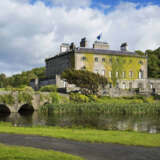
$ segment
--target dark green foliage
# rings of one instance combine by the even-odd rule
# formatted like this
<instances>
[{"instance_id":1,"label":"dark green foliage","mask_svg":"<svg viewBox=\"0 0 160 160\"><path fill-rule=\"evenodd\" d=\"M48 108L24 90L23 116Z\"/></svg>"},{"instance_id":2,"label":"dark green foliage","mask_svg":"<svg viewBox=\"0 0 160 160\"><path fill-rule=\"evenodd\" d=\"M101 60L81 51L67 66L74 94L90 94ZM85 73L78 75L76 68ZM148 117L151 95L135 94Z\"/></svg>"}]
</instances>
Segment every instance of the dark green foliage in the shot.
<instances>
[{"instance_id":1,"label":"dark green foliage","mask_svg":"<svg viewBox=\"0 0 160 160\"><path fill-rule=\"evenodd\" d=\"M5 104L9 104L10 105L14 104L14 97L10 94L8 95L0 95L0 103Z\"/></svg>"},{"instance_id":2,"label":"dark green foliage","mask_svg":"<svg viewBox=\"0 0 160 160\"><path fill-rule=\"evenodd\" d=\"M140 50L136 50L135 52L141 56L145 56L145 53Z\"/></svg>"},{"instance_id":3,"label":"dark green foliage","mask_svg":"<svg viewBox=\"0 0 160 160\"><path fill-rule=\"evenodd\" d=\"M33 98L31 94L26 92L19 92L18 95L18 102L21 103L32 104L32 102Z\"/></svg>"},{"instance_id":4,"label":"dark green foliage","mask_svg":"<svg viewBox=\"0 0 160 160\"><path fill-rule=\"evenodd\" d=\"M84 95L93 94L98 94L98 92L100 87L104 88L107 83L107 79L105 77L98 74L96 74L92 72L81 70L73 70L69 69L71 70L66 70L66 71L62 73L61 78L66 80L67 82L71 84L75 84L76 86L80 88L81 93L86 94Z\"/></svg>"},{"instance_id":5,"label":"dark green foliage","mask_svg":"<svg viewBox=\"0 0 160 160\"><path fill-rule=\"evenodd\" d=\"M40 91L45 92L56 92L57 90L57 89L56 85L47 85L42 87L41 86Z\"/></svg>"},{"instance_id":6,"label":"dark green foliage","mask_svg":"<svg viewBox=\"0 0 160 160\"><path fill-rule=\"evenodd\" d=\"M0 88L6 88L7 86L16 87L21 87L23 85L29 85L29 83L31 80L32 79L38 78L42 79L40 78L45 78L45 67L40 67L42 68L37 68L33 69L30 71L22 72L21 74L17 74L10 77L6 77L6 75L4 74L0 74Z\"/></svg>"},{"instance_id":7,"label":"dark green foliage","mask_svg":"<svg viewBox=\"0 0 160 160\"><path fill-rule=\"evenodd\" d=\"M157 49L153 51L151 50L146 50L146 54L148 55L148 73L149 77L158 78L160 78L160 48Z\"/></svg>"}]
</instances>

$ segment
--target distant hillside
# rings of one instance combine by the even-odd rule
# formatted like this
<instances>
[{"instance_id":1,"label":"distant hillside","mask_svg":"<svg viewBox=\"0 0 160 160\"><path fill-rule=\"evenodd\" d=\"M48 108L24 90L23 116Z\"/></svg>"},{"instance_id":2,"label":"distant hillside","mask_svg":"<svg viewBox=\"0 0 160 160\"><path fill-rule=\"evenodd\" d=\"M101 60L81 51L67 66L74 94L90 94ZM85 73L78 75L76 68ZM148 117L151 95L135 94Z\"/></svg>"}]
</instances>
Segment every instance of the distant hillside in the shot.
<instances>
[{"instance_id":1,"label":"distant hillside","mask_svg":"<svg viewBox=\"0 0 160 160\"><path fill-rule=\"evenodd\" d=\"M40 67L42 68L35 68L29 71L23 72L21 74L17 74L10 77L6 77L6 75L2 73L1 75L0 73L0 88L3 88L9 86L15 87L19 87L23 85L29 85L30 80L36 78L45 78L45 67Z\"/></svg>"}]
</instances>

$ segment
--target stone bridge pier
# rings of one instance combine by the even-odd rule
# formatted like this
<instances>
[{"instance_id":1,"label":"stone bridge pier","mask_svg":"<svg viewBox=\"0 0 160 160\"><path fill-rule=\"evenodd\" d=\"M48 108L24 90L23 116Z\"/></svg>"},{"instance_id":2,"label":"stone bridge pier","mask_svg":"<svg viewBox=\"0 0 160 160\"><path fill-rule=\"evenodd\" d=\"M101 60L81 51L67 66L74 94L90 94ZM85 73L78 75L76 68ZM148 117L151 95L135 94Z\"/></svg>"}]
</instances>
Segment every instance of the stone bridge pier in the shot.
<instances>
[{"instance_id":1,"label":"stone bridge pier","mask_svg":"<svg viewBox=\"0 0 160 160\"><path fill-rule=\"evenodd\" d=\"M34 110L39 110L40 107L46 104L47 104L51 103L51 99L48 93L35 93L23 92L15 91L17 92L13 92L7 91L9 92L0 92L0 111L2 111L6 109L8 109L8 112L14 113L19 112L21 108L25 106L27 110L27 106L33 107L31 108Z\"/></svg>"}]
</instances>

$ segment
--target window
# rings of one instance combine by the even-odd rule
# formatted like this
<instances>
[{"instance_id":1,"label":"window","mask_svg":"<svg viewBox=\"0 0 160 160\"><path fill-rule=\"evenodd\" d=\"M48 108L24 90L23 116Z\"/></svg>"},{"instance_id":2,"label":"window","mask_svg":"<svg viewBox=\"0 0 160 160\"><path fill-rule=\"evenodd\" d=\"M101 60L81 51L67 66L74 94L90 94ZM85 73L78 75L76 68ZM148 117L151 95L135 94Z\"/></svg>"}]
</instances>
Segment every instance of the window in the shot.
<instances>
[{"instance_id":1,"label":"window","mask_svg":"<svg viewBox=\"0 0 160 160\"><path fill-rule=\"evenodd\" d=\"M142 83L138 83L138 88L142 89L143 88L143 84Z\"/></svg>"},{"instance_id":2,"label":"window","mask_svg":"<svg viewBox=\"0 0 160 160\"><path fill-rule=\"evenodd\" d=\"M131 70L129 73L129 77L132 78L133 78L133 72Z\"/></svg>"},{"instance_id":3,"label":"window","mask_svg":"<svg viewBox=\"0 0 160 160\"><path fill-rule=\"evenodd\" d=\"M143 71L141 69L139 72L139 79L143 79Z\"/></svg>"},{"instance_id":4,"label":"window","mask_svg":"<svg viewBox=\"0 0 160 160\"><path fill-rule=\"evenodd\" d=\"M126 84L127 83L123 82L122 87L124 89L126 89Z\"/></svg>"},{"instance_id":5,"label":"window","mask_svg":"<svg viewBox=\"0 0 160 160\"><path fill-rule=\"evenodd\" d=\"M105 58L102 58L102 62L105 62Z\"/></svg>"},{"instance_id":6,"label":"window","mask_svg":"<svg viewBox=\"0 0 160 160\"><path fill-rule=\"evenodd\" d=\"M119 76L119 72L116 72L116 78L120 77Z\"/></svg>"},{"instance_id":7,"label":"window","mask_svg":"<svg viewBox=\"0 0 160 160\"><path fill-rule=\"evenodd\" d=\"M143 65L143 60L142 62L140 59L139 64Z\"/></svg>"},{"instance_id":8,"label":"window","mask_svg":"<svg viewBox=\"0 0 160 160\"><path fill-rule=\"evenodd\" d=\"M112 83L109 83L109 88L112 88Z\"/></svg>"},{"instance_id":9,"label":"window","mask_svg":"<svg viewBox=\"0 0 160 160\"><path fill-rule=\"evenodd\" d=\"M113 77L112 76L112 72L110 70L109 72L109 78Z\"/></svg>"},{"instance_id":10,"label":"window","mask_svg":"<svg viewBox=\"0 0 160 160\"><path fill-rule=\"evenodd\" d=\"M125 78L125 72L122 72L122 78Z\"/></svg>"},{"instance_id":11,"label":"window","mask_svg":"<svg viewBox=\"0 0 160 160\"><path fill-rule=\"evenodd\" d=\"M129 88L132 89L132 82L129 83Z\"/></svg>"},{"instance_id":12,"label":"window","mask_svg":"<svg viewBox=\"0 0 160 160\"><path fill-rule=\"evenodd\" d=\"M150 86L151 89L153 89L153 83L151 83Z\"/></svg>"},{"instance_id":13,"label":"window","mask_svg":"<svg viewBox=\"0 0 160 160\"><path fill-rule=\"evenodd\" d=\"M102 70L102 75L105 76L105 70Z\"/></svg>"},{"instance_id":14,"label":"window","mask_svg":"<svg viewBox=\"0 0 160 160\"><path fill-rule=\"evenodd\" d=\"M82 61L86 61L86 57L84 56L80 59L82 59Z\"/></svg>"},{"instance_id":15,"label":"window","mask_svg":"<svg viewBox=\"0 0 160 160\"><path fill-rule=\"evenodd\" d=\"M109 62L112 63L112 58L111 59L110 57Z\"/></svg>"},{"instance_id":16,"label":"window","mask_svg":"<svg viewBox=\"0 0 160 160\"><path fill-rule=\"evenodd\" d=\"M116 83L116 88L119 88L119 83Z\"/></svg>"},{"instance_id":17,"label":"window","mask_svg":"<svg viewBox=\"0 0 160 160\"><path fill-rule=\"evenodd\" d=\"M98 62L98 57L95 57L95 62Z\"/></svg>"}]
</instances>

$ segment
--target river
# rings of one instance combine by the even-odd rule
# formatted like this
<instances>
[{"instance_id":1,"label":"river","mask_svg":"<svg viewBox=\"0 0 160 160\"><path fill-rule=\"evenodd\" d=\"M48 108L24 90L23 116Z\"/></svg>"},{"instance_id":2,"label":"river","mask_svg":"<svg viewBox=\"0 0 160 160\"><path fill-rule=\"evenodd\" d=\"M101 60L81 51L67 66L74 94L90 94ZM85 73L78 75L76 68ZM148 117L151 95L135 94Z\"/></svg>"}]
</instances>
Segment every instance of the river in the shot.
<instances>
[{"instance_id":1,"label":"river","mask_svg":"<svg viewBox=\"0 0 160 160\"><path fill-rule=\"evenodd\" d=\"M99 129L108 130L121 130L136 131L141 132L156 133L160 133L160 117L158 116L143 116L139 115L133 116L115 115L97 114L58 114L50 113L52 114L47 113L43 113L35 111L33 112L12 113L0 113L0 121L9 122L10 122L15 126L51 126L72 127L86 127Z\"/></svg>"}]
</instances>

